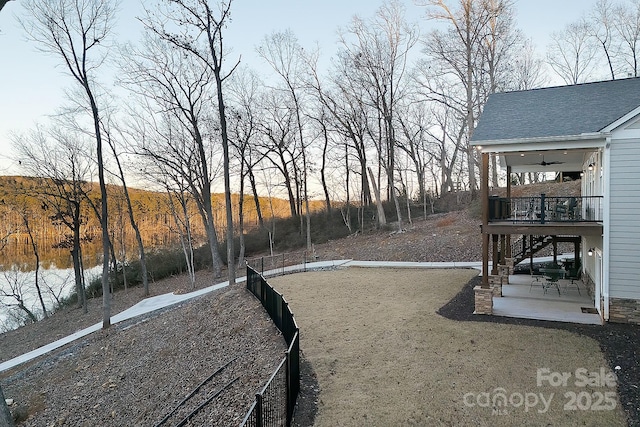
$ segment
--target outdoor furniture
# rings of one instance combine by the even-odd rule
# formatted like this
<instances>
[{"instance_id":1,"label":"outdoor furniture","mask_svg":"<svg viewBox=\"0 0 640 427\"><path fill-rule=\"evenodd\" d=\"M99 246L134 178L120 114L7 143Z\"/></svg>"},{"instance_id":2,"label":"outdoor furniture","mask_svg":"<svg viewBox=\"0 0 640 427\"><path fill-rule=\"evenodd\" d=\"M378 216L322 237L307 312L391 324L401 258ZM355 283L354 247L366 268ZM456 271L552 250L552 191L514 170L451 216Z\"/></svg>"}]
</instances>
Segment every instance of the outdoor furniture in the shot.
<instances>
[{"instance_id":1,"label":"outdoor furniture","mask_svg":"<svg viewBox=\"0 0 640 427\"><path fill-rule=\"evenodd\" d=\"M543 289L545 294L550 287L554 286L557 290L559 295L561 295L559 284L560 279L564 278L566 272L563 268L559 268L541 268L539 272L543 273L544 280L542 284Z\"/></svg>"},{"instance_id":2,"label":"outdoor furniture","mask_svg":"<svg viewBox=\"0 0 640 427\"><path fill-rule=\"evenodd\" d=\"M569 219L574 220L579 219L578 205L578 201L575 197L571 197L569 200L568 205L568 209Z\"/></svg>"},{"instance_id":3,"label":"outdoor furniture","mask_svg":"<svg viewBox=\"0 0 640 427\"><path fill-rule=\"evenodd\" d=\"M532 280L530 285L530 289L529 292L531 292L531 290L534 284L538 284L542 285L542 280L545 278L541 275L538 275L533 273L533 269L531 272L531 276Z\"/></svg>"},{"instance_id":4,"label":"outdoor furniture","mask_svg":"<svg viewBox=\"0 0 640 427\"><path fill-rule=\"evenodd\" d=\"M568 209L568 205L563 202L556 202L555 205L554 219L558 221L561 221L565 219L567 215Z\"/></svg>"},{"instance_id":5,"label":"outdoor furniture","mask_svg":"<svg viewBox=\"0 0 640 427\"><path fill-rule=\"evenodd\" d=\"M581 273L580 262L575 266L573 261L565 261L564 267L567 272L564 278L569 281L565 284L565 293L567 288L571 285L575 285L579 295L581 294L578 282L580 281L581 277Z\"/></svg>"}]
</instances>

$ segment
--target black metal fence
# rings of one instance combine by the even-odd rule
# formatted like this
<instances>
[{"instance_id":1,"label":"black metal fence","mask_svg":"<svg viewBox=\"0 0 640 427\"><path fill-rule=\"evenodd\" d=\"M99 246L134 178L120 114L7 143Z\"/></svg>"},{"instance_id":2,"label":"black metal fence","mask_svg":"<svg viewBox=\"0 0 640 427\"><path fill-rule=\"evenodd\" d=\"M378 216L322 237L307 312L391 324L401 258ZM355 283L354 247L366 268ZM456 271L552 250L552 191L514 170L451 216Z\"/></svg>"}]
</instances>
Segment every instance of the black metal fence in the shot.
<instances>
[{"instance_id":1,"label":"black metal fence","mask_svg":"<svg viewBox=\"0 0 640 427\"><path fill-rule=\"evenodd\" d=\"M264 387L256 395L256 399L242 422L241 426L259 427L266 426L290 426L300 386L299 330L292 312L283 296L271 287L263 276L254 268L247 264L247 288L260 300L276 326L281 331L288 346L285 356Z\"/></svg>"},{"instance_id":2,"label":"black metal fence","mask_svg":"<svg viewBox=\"0 0 640 427\"><path fill-rule=\"evenodd\" d=\"M318 260L318 258L313 252L307 251L285 253L276 255L251 258L246 260L246 264L257 272L266 277L301 271L306 271L307 264ZM290 268L294 266L301 266L295 269Z\"/></svg>"}]
</instances>

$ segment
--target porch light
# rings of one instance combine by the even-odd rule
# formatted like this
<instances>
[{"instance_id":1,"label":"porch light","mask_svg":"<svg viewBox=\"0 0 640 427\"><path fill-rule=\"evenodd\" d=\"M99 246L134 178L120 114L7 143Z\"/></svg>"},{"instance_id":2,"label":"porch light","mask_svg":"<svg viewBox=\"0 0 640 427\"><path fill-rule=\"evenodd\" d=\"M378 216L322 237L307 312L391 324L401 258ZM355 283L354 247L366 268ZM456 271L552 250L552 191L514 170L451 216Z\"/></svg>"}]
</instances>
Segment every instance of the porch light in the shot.
<instances>
[{"instance_id":1,"label":"porch light","mask_svg":"<svg viewBox=\"0 0 640 427\"><path fill-rule=\"evenodd\" d=\"M594 167L594 164L592 163L591 162L588 166L588 170L591 171L593 171Z\"/></svg>"},{"instance_id":2,"label":"porch light","mask_svg":"<svg viewBox=\"0 0 640 427\"><path fill-rule=\"evenodd\" d=\"M592 257L594 252L594 248L589 248L587 253L589 257Z\"/></svg>"}]
</instances>

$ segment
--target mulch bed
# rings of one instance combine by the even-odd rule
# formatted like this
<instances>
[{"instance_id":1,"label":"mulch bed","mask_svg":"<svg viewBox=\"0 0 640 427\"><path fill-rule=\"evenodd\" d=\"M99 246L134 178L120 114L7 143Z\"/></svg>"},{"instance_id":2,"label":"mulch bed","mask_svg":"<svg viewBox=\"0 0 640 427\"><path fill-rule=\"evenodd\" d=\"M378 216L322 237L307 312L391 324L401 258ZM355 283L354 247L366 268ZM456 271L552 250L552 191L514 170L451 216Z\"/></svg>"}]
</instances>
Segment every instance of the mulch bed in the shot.
<instances>
[{"instance_id":1,"label":"mulch bed","mask_svg":"<svg viewBox=\"0 0 640 427\"><path fill-rule=\"evenodd\" d=\"M473 279L448 303L437 312L444 317L452 320L461 321L488 322L566 330L586 336L598 341L611 370L615 372L615 367L620 366L624 368L617 372L618 382L617 392L622 406L628 417L629 426L640 426L640 326L634 325L608 323L604 325L584 325L580 324L545 321L473 314L475 301L473 288L481 283L481 276Z\"/></svg>"}]
</instances>

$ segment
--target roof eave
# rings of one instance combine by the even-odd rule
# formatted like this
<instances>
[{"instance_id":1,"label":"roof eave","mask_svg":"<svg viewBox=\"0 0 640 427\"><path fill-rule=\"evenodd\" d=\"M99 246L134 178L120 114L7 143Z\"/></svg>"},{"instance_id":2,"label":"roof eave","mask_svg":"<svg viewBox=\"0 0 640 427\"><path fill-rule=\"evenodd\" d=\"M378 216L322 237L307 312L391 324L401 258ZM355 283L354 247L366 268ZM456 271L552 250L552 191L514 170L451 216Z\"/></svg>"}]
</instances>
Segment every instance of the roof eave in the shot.
<instances>
[{"instance_id":1,"label":"roof eave","mask_svg":"<svg viewBox=\"0 0 640 427\"><path fill-rule=\"evenodd\" d=\"M499 152L538 151L577 148L595 148L603 146L610 132L594 132L575 135L568 135L544 137L491 140L486 140L472 141L471 145L477 148L479 152L488 152L486 153Z\"/></svg>"}]
</instances>

